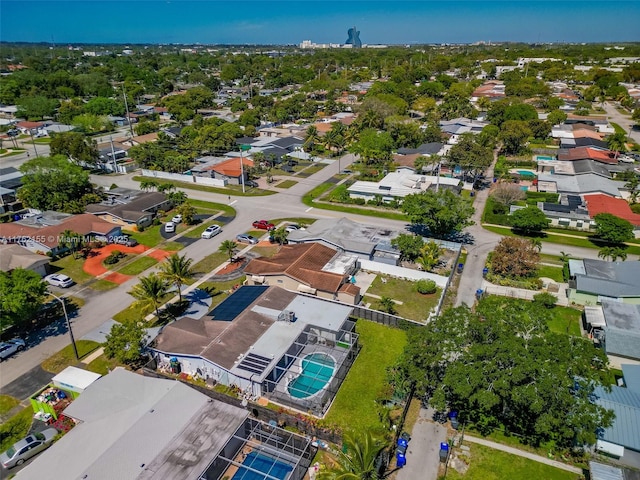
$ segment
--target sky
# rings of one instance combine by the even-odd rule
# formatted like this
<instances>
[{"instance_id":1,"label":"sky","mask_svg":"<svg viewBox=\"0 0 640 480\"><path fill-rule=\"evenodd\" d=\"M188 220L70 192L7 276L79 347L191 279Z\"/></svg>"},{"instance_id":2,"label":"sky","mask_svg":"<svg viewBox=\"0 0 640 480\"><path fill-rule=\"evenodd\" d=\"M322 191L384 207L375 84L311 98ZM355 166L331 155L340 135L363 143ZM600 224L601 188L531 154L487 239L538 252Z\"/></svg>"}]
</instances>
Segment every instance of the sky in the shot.
<instances>
[{"instance_id":1,"label":"sky","mask_svg":"<svg viewBox=\"0 0 640 480\"><path fill-rule=\"evenodd\" d=\"M640 0L582 0L562 1L530 0L468 1L336 0L245 1L241 0L210 1L206 0L70 0L66 1L14 0L0 0L0 41L51 42L58 45L70 43L109 43L298 44L304 40L320 43L342 43L346 41L348 28L356 26L363 44L400 44L498 42L507 41L555 43L562 42L621 42L640 41Z\"/></svg>"}]
</instances>

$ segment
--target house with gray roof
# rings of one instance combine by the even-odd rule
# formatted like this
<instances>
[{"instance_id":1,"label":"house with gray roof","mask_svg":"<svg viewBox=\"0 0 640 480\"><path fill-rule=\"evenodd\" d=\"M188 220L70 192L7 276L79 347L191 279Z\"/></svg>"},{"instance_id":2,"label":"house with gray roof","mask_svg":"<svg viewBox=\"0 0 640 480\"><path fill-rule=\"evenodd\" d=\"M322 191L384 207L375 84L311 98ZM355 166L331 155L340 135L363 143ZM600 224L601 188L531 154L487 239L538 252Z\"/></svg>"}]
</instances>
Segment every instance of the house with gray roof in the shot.
<instances>
[{"instance_id":1,"label":"house with gray roof","mask_svg":"<svg viewBox=\"0 0 640 480\"><path fill-rule=\"evenodd\" d=\"M142 191L118 187L107 192L107 198L99 203L87 205L86 211L108 222L117 224L124 227L135 228L141 227L145 228L151 225L158 211L161 210L167 211L173 206L164 193L156 192L142 192Z\"/></svg>"},{"instance_id":2,"label":"house with gray roof","mask_svg":"<svg viewBox=\"0 0 640 480\"><path fill-rule=\"evenodd\" d=\"M624 187L624 182L618 182L594 173L587 173L579 175L567 175L540 173L538 176L538 192L561 193L579 195L598 193L602 193L614 197L621 197L620 189Z\"/></svg>"},{"instance_id":3,"label":"house with gray roof","mask_svg":"<svg viewBox=\"0 0 640 480\"><path fill-rule=\"evenodd\" d=\"M179 364L179 371L210 381L239 388L245 395L253 398L266 397L271 401L320 416L327 411L356 356L358 336L354 331L355 323L349 320L353 306L290 291L277 286L245 285L238 289L208 313L199 318L184 317L164 327L149 347L161 370ZM317 377L315 381L309 383L309 376Z\"/></svg>"},{"instance_id":4,"label":"house with gray roof","mask_svg":"<svg viewBox=\"0 0 640 480\"><path fill-rule=\"evenodd\" d=\"M624 386L611 386L611 392L601 386L595 389L593 395L593 402L615 413L615 418L612 426L598 431L598 439L596 445L596 450L618 458L623 465L632 465L637 466L640 462L640 383L637 382L639 374L640 365L622 365Z\"/></svg>"},{"instance_id":5,"label":"house with gray roof","mask_svg":"<svg viewBox=\"0 0 640 480\"><path fill-rule=\"evenodd\" d=\"M431 142L429 143L422 144L415 149L411 148L399 148L397 151L398 154L405 155L418 154L426 156L432 156L430 155L440 154L445 144L438 142Z\"/></svg>"},{"instance_id":6,"label":"house with gray roof","mask_svg":"<svg viewBox=\"0 0 640 480\"><path fill-rule=\"evenodd\" d=\"M633 304L623 303L609 299L602 299L601 305L585 307L583 315L586 328L595 343L601 346L607 355L612 368L620 368L623 364L631 362L640 362L640 304ZM640 388L640 379L638 379L638 385Z\"/></svg>"},{"instance_id":7,"label":"house with gray roof","mask_svg":"<svg viewBox=\"0 0 640 480\"><path fill-rule=\"evenodd\" d=\"M73 419L77 424L67 433L16 475L17 480L41 479L142 480L180 479L190 480L230 478L234 473L259 480L270 480L269 471L251 461L258 456L269 466L277 465L287 472L286 480L301 480L311 463L310 440L298 435L249 417L249 412L243 408L215 400L183 383L172 379L161 379L143 376L118 367L110 373L94 382L63 411L64 415Z\"/></svg>"},{"instance_id":8,"label":"house with gray roof","mask_svg":"<svg viewBox=\"0 0 640 480\"><path fill-rule=\"evenodd\" d=\"M612 299L623 303L640 304L640 261L619 261L613 262L591 259L569 260L570 279L567 293L570 301L582 305L597 305L604 299Z\"/></svg>"}]
</instances>

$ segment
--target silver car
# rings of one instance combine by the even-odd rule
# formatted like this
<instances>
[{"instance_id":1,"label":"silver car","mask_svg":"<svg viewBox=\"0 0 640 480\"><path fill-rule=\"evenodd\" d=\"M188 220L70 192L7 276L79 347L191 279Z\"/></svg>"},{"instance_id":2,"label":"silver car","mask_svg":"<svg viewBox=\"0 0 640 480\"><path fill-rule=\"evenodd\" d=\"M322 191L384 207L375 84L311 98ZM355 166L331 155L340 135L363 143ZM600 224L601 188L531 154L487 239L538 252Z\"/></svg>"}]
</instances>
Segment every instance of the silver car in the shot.
<instances>
[{"instance_id":1,"label":"silver car","mask_svg":"<svg viewBox=\"0 0 640 480\"><path fill-rule=\"evenodd\" d=\"M4 360L12 355L17 352L22 350L26 347L26 343L21 339L17 338L4 342L0 342L0 361Z\"/></svg>"},{"instance_id":2,"label":"silver car","mask_svg":"<svg viewBox=\"0 0 640 480\"><path fill-rule=\"evenodd\" d=\"M17 442L6 451L0 455L0 462L6 469L22 464L29 459L48 447L59 432L54 428L48 428L41 432L31 434Z\"/></svg>"}]
</instances>

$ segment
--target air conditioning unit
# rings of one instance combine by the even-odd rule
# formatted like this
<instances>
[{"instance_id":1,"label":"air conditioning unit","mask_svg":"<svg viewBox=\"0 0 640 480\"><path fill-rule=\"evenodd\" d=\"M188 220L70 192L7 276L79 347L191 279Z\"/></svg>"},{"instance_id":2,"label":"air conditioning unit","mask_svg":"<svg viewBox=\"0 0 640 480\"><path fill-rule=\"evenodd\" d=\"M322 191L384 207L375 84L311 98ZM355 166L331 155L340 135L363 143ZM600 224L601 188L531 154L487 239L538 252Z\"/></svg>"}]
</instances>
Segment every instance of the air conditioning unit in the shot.
<instances>
[{"instance_id":1,"label":"air conditioning unit","mask_svg":"<svg viewBox=\"0 0 640 480\"><path fill-rule=\"evenodd\" d=\"M291 311L285 311L286 319L290 322L294 322L295 320L295 312Z\"/></svg>"}]
</instances>

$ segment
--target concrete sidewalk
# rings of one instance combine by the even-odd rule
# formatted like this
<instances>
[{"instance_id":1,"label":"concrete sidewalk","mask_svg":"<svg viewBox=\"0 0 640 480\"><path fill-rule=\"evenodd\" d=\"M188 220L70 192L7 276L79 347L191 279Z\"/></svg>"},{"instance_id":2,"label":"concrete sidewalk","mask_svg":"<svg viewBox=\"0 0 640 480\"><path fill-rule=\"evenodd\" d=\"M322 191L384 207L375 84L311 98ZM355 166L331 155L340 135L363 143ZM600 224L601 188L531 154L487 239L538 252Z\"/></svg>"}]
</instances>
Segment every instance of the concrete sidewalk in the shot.
<instances>
[{"instance_id":1,"label":"concrete sidewalk","mask_svg":"<svg viewBox=\"0 0 640 480\"><path fill-rule=\"evenodd\" d=\"M497 443L465 434L464 437L464 441L478 444L525 458L557 468L572 472L578 474L583 474L583 470L579 468L535 454Z\"/></svg>"}]
</instances>

